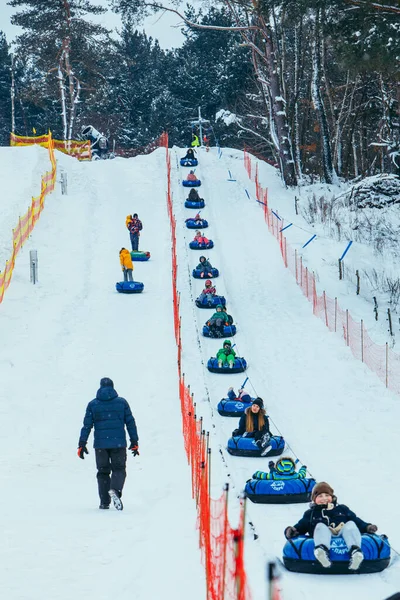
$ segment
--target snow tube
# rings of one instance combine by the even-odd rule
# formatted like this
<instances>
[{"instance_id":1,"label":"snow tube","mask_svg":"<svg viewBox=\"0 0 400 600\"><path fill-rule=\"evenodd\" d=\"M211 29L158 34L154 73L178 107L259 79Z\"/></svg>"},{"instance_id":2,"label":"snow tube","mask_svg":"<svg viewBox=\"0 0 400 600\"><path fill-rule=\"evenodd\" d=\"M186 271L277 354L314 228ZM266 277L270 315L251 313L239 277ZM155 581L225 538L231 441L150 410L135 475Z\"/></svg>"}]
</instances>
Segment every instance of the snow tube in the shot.
<instances>
[{"instance_id":1,"label":"snow tube","mask_svg":"<svg viewBox=\"0 0 400 600\"><path fill-rule=\"evenodd\" d=\"M210 372L224 374L228 374L244 372L247 367L247 363L245 359L240 357L235 358L233 368L229 368L228 365L220 367L218 365L218 361L216 357L212 357L208 360L207 367Z\"/></svg>"},{"instance_id":2,"label":"snow tube","mask_svg":"<svg viewBox=\"0 0 400 600\"><path fill-rule=\"evenodd\" d=\"M186 227L190 229L204 229L208 227L208 221L205 219L201 219L196 221L193 219L187 219L186 222Z\"/></svg>"},{"instance_id":3,"label":"snow tube","mask_svg":"<svg viewBox=\"0 0 400 600\"><path fill-rule=\"evenodd\" d=\"M251 405L251 402L245 403L237 399L235 400L231 400L228 398L224 398L218 403L217 408L218 412L221 416L232 417L239 417L243 414L245 409ZM251 401L255 400L252 397Z\"/></svg>"},{"instance_id":4,"label":"snow tube","mask_svg":"<svg viewBox=\"0 0 400 600\"><path fill-rule=\"evenodd\" d=\"M207 243L198 243L198 242L194 240L189 243L189 245L190 249L199 250L210 249L214 247L214 244L212 240L208 240L210 241Z\"/></svg>"},{"instance_id":5,"label":"snow tube","mask_svg":"<svg viewBox=\"0 0 400 600\"><path fill-rule=\"evenodd\" d=\"M192 272L193 277L199 279L206 279L210 278L210 276L206 275L203 277L200 276L203 271L198 270L200 269L195 268ZM215 278L219 276L219 272L218 269L214 268L211 269L211 278Z\"/></svg>"},{"instance_id":6,"label":"snow tube","mask_svg":"<svg viewBox=\"0 0 400 600\"><path fill-rule=\"evenodd\" d=\"M283 561L285 566L288 570L302 573L319 574L360 574L380 572L388 566L390 561L390 545L385 535L367 534L363 534L361 548L365 557L358 570L354 571L348 569L350 556L342 536L332 537L330 552L331 567L325 568L316 560L313 553L314 549L314 542L313 538L302 535L287 541L283 550Z\"/></svg>"},{"instance_id":7,"label":"snow tube","mask_svg":"<svg viewBox=\"0 0 400 600\"><path fill-rule=\"evenodd\" d=\"M265 480L251 479L247 481L245 488L246 495L253 503L266 503L283 504L309 502L311 499L311 492L316 483L314 479L310 478L298 478L300 479L272 480Z\"/></svg>"},{"instance_id":8,"label":"snow tube","mask_svg":"<svg viewBox=\"0 0 400 600\"><path fill-rule=\"evenodd\" d=\"M228 441L227 450L231 455L249 457L260 457L261 455L262 449L257 446L254 438L237 436L238 437L231 437ZM270 443L270 448L267 454L262 458L273 456L277 456L283 453L285 446L285 442L283 436L271 436Z\"/></svg>"},{"instance_id":9,"label":"snow tube","mask_svg":"<svg viewBox=\"0 0 400 600\"><path fill-rule=\"evenodd\" d=\"M187 208L200 209L205 207L205 204L204 199L200 199L199 201L192 201L187 199L185 202L185 207Z\"/></svg>"},{"instance_id":10,"label":"snow tube","mask_svg":"<svg viewBox=\"0 0 400 600\"><path fill-rule=\"evenodd\" d=\"M180 164L181 166L190 167L194 167L198 165L198 161L195 157L194 159L189 158L181 158L180 160Z\"/></svg>"},{"instance_id":11,"label":"snow tube","mask_svg":"<svg viewBox=\"0 0 400 600\"><path fill-rule=\"evenodd\" d=\"M204 297L202 301L200 301L198 297L195 301L196 306L200 308L214 308L219 304L220 304L225 307L226 305L226 300L224 296L219 296L215 295L217 296L210 296L209 300L211 301L209 303L207 297Z\"/></svg>"},{"instance_id":12,"label":"snow tube","mask_svg":"<svg viewBox=\"0 0 400 600\"><path fill-rule=\"evenodd\" d=\"M185 187L197 187L201 186L201 180L183 180L181 184Z\"/></svg>"},{"instance_id":13,"label":"snow tube","mask_svg":"<svg viewBox=\"0 0 400 600\"><path fill-rule=\"evenodd\" d=\"M122 281L124 282L120 282L116 283L116 290L120 293L131 294L136 293L140 293L142 292L144 288L144 284L140 282Z\"/></svg>"},{"instance_id":14,"label":"snow tube","mask_svg":"<svg viewBox=\"0 0 400 600\"><path fill-rule=\"evenodd\" d=\"M131 259L134 261L145 261L149 260L150 256L150 252L138 251L131 251Z\"/></svg>"},{"instance_id":15,"label":"snow tube","mask_svg":"<svg viewBox=\"0 0 400 600\"><path fill-rule=\"evenodd\" d=\"M235 335L236 333L236 326L233 324L228 326L224 325L224 331L223 335L218 336L214 336L210 334L210 328L206 325L203 326L203 330L202 332L204 337L220 337L218 338L225 337L231 337Z\"/></svg>"}]
</instances>

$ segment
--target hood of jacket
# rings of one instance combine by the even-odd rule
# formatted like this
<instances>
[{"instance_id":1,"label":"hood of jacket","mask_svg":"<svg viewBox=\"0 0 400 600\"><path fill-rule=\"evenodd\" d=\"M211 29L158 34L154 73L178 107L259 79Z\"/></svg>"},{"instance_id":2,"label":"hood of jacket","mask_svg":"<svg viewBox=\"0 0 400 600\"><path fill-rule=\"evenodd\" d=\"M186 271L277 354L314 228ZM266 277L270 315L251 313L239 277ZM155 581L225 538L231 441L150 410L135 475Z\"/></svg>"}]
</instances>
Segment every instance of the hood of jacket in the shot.
<instances>
[{"instance_id":1,"label":"hood of jacket","mask_svg":"<svg viewBox=\"0 0 400 600\"><path fill-rule=\"evenodd\" d=\"M116 390L112 387L102 387L100 388L99 388L96 395L96 399L97 399L101 401L108 401L118 397L118 394Z\"/></svg>"}]
</instances>

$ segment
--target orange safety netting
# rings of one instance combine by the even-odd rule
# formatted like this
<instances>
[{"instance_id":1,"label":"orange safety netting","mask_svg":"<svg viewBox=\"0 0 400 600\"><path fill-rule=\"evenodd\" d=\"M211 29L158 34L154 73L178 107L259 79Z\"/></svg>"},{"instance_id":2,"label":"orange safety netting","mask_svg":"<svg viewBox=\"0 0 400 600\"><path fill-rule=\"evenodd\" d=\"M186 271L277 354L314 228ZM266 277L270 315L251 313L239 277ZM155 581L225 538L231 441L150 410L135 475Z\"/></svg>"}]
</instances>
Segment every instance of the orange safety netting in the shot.
<instances>
[{"instance_id":1,"label":"orange safety netting","mask_svg":"<svg viewBox=\"0 0 400 600\"><path fill-rule=\"evenodd\" d=\"M86 140L82 141L74 140L59 140L53 139L53 148L62 152L75 157L80 160L91 160L91 146L90 141ZM10 146L24 146L39 145L48 148L48 135L38 136L18 136L11 132L10 137Z\"/></svg>"},{"instance_id":2,"label":"orange safety netting","mask_svg":"<svg viewBox=\"0 0 400 600\"><path fill-rule=\"evenodd\" d=\"M311 272L304 266L302 257L298 255L298 251L290 246L282 232L284 225L283 220L268 207L268 191L260 186L258 175L258 163L254 169L249 153L245 149L244 154L244 165L250 179L256 184L256 198L263 210L265 221L270 231L278 241L285 266L290 270L304 294L312 305L314 315L319 317L330 331L338 333L350 349L354 357L365 363L381 380L388 388L400 395L400 355L389 348L388 344L380 345L372 341L363 323L353 319L348 310L343 310L339 305L337 298L332 299L324 292L317 294L315 274Z\"/></svg>"},{"instance_id":3,"label":"orange safety netting","mask_svg":"<svg viewBox=\"0 0 400 600\"><path fill-rule=\"evenodd\" d=\"M46 172L41 179L41 191L39 196L32 198L31 204L25 214L20 218L16 227L12 230L13 244L13 248L11 256L6 262L5 269L0 275L0 303L2 302L5 292L9 286L11 280L16 258L24 243L32 231L43 210L46 196L54 190L56 178L56 162L54 154L54 145L51 132L46 136L40 136L41 144L48 149L51 166L51 171Z\"/></svg>"}]
</instances>

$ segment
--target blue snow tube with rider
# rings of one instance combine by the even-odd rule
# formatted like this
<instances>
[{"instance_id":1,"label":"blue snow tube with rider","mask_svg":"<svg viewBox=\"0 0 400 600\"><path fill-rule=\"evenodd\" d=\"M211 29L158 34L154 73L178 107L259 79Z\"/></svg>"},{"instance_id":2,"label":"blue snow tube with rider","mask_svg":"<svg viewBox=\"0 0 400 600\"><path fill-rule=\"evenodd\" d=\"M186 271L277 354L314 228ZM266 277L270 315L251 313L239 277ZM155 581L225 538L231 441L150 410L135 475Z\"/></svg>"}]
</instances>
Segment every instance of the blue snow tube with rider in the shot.
<instances>
[{"instance_id":1,"label":"blue snow tube with rider","mask_svg":"<svg viewBox=\"0 0 400 600\"><path fill-rule=\"evenodd\" d=\"M219 276L219 272L217 268L212 268L207 272L212 274L206 276L205 274L203 278L201 276L201 274L205 271L195 268L192 272L193 277L197 279L204 279L212 277L210 278L215 278Z\"/></svg>"},{"instance_id":2,"label":"blue snow tube with rider","mask_svg":"<svg viewBox=\"0 0 400 600\"><path fill-rule=\"evenodd\" d=\"M201 185L201 180L197 179L198 180L184 180L182 181L182 185L185 187L190 187L188 188L195 187L200 187Z\"/></svg>"},{"instance_id":3,"label":"blue snow tube with rider","mask_svg":"<svg viewBox=\"0 0 400 600\"><path fill-rule=\"evenodd\" d=\"M233 323L232 325L224 325L224 333L218 336L215 336L211 334L210 328L208 325L204 325L203 328L202 332L203 336L212 338L219 337L231 337L235 335L236 335L236 327Z\"/></svg>"},{"instance_id":4,"label":"blue snow tube with rider","mask_svg":"<svg viewBox=\"0 0 400 600\"><path fill-rule=\"evenodd\" d=\"M186 227L189 229L204 229L208 227L208 221L205 219L200 219L196 220L189 218L191 219L186 219Z\"/></svg>"},{"instance_id":5,"label":"blue snow tube with rider","mask_svg":"<svg viewBox=\"0 0 400 600\"><path fill-rule=\"evenodd\" d=\"M224 374L231 374L243 372L247 369L247 361L242 357L236 357L232 369L226 363L221 367L218 366L218 360L216 357L212 357L208 360L207 367L208 370L213 373Z\"/></svg>"},{"instance_id":6,"label":"blue snow tube with rider","mask_svg":"<svg viewBox=\"0 0 400 600\"><path fill-rule=\"evenodd\" d=\"M144 288L144 284L140 282L124 281L122 282L117 282L115 288L116 286L116 290L120 293L129 294L140 293L142 292Z\"/></svg>"},{"instance_id":7,"label":"blue snow tube with rider","mask_svg":"<svg viewBox=\"0 0 400 600\"><path fill-rule=\"evenodd\" d=\"M246 482L245 491L246 495L253 503L270 503L277 504L300 503L310 502L311 498L311 492L316 483L314 479L308 478L264 480L252 478Z\"/></svg>"},{"instance_id":8,"label":"blue snow tube with rider","mask_svg":"<svg viewBox=\"0 0 400 600\"><path fill-rule=\"evenodd\" d=\"M231 417L240 417L244 412L246 408L250 406L255 398L251 398L251 402L244 402L237 398L233 400L225 398L221 399L217 406L218 413L222 416Z\"/></svg>"},{"instance_id":9,"label":"blue snow tube with rider","mask_svg":"<svg viewBox=\"0 0 400 600\"><path fill-rule=\"evenodd\" d=\"M200 209L205 207L205 203L204 199L201 199L197 201L188 200L188 198L185 202L184 206L187 208L192 209Z\"/></svg>"},{"instance_id":10,"label":"blue snow tube with rider","mask_svg":"<svg viewBox=\"0 0 400 600\"><path fill-rule=\"evenodd\" d=\"M200 243L195 240L192 240L189 244L190 249L197 250L201 250L210 249L214 247L213 239L208 241L210 242L206 243Z\"/></svg>"},{"instance_id":11,"label":"blue snow tube with rider","mask_svg":"<svg viewBox=\"0 0 400 600\"><path fill-rule=\"evenodd\" d=\"M202 300L198 299L201 297L198 297L195 301L196 306L200 308L216 308L217 305L220 304L224 307L226 306L226 300L224 296L218 296L206 295Z\"/></svg>"},{"instance_id":12,"label":"blue snow tube with rider","mask_svg":"<svg viewBox=\"0 0 400 600\"><path fill-rule=\"evenodd\" d=\"M361 549L364 555L364 559L357 571L349 570L350 555L342 535L332 537L329 555L332 565L325 569L316 559L314 555L314 541L312 537L301 535L287 541L283 549L283 561L286 568L290 571L302 573L317 574L325 574L329 575L336 574L359 574L374 573L382 571L389 565L390 559L390 546L387 536L367 533L362 535Z\"/></svg>"},{"instance_id":13,"label":"blue snow tube with rider","mask_svg":"<svg viewBox=\"0 0 400 600\"><path fill-rule=\"evenodd\" d=\"M132 261L145 261L149 260L150 256L150 252L140 251L131 251L130 253Z\"/></svg>"},{"instance_id":14,"label":"blue snow tube with rider","mask_svg":"<svg viewBox=\"0 0 400 600\"><path fill-rule=\"evenodd\" d=\"M228 453L235 456L254 457L261 457L262 448L257 445L254 437L249 437L233 436L228 440L227 449ZM271 436L269 442L270 448L266 454L263 457L277 456L283 453L285 446L285 442L283 436Z\"/></svg>"},{"instance_id":15,"label":"blue snow tube with rider","mask_svg":"<svg viewBox=\"0 0 400 600\"><path fill-rule=\"evenodd\" d=\"M198 161L196 158L190 159L192 158L181 158L180 161L180 166L190 167L194 167L198 165Z\"/></svg>"}]
</instances>

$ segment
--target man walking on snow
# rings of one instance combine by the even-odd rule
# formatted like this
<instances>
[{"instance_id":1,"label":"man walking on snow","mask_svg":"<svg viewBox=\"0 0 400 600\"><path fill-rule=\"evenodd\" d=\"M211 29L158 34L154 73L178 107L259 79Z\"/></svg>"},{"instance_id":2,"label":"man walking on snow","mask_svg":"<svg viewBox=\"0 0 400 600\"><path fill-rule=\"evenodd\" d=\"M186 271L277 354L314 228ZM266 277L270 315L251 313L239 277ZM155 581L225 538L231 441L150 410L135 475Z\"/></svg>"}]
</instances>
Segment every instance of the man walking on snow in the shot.
<instances>
[{"instance_id":1,"label":"man walking on snow","mask_svg":"<svg viewBox=\"0 0 400 600\"><path fill-rule=\"evenodd\" d=\"M95 399L88 403L79 440L78 456L83 460L88 452L86 445L92 428L94 426L94 446L96 459L98 488L100 499L100 509L108 509L112 498L116 510L123 510L121 498L126 475L126 450L127 444L125 432L125 425L128 432L130 440L129 448L135 456L139 455L138 442L138 435L135 421L128 403L125 399L118 396L112 380L108 378L102 378Z\"/></svg>"}]
</instances>

